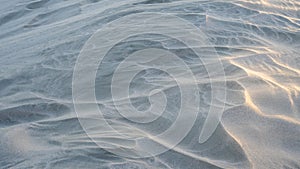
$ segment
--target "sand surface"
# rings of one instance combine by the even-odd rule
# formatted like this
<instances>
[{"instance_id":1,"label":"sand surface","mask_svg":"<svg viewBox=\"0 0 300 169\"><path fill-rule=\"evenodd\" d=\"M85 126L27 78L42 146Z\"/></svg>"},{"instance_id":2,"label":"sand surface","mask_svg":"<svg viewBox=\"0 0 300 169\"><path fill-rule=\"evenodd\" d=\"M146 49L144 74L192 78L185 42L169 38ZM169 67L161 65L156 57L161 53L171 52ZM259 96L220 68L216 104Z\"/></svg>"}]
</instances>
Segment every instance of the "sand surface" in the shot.
<instances>
[{"instance_id":1,"label":"sand surface","mask_svg":"<svg viewBox=\"0 0 300 169\"><path fill-rule=\"evenodd\" d=\"M0 5L0 168L160 168L193 169L223 168L292 169L300 168L300 31L300 2L296 0L220 0L216 1L202 0L180 1L172 0L37 0L1 0ZM118 156L106 150L118 147L132 147L132 142L119 140L102 129L97 137L106 148L100 147L89 138L80 124L74 109L72 97L72 84L73 70L78 56L85 43L96 31L110 22L128 15L141 12L157 12L173 14L190 22L202 30L217 53L224 68L226 84L218 90L226 91L226 98L212 96L210 84L218 84L221 80L217 73L207 77L204 63L185 58L191 65L195 64L196 80L199 88L200 106L194 126L183 140L173 149L154 157L135 159ZM144 39L140 37L129 37L126 42L119 42L107 55L107 59L97 73L96 84L100 86L95 91L99 104L112 126L119 127L126 132L129 126L133 126L149 134L157 134L166 129L176 120L180 95L178 88L171 83L171 77L163 72L149 69L137 74L128 91L136 95L131 101L136 108L142 110L149 108L149 101L143 97L143 91L158 86L165 91L168 101L165 112L154 124L136 125L116 113L108 90L114 67L118 60L113 57L148 47L166 48L188 56L188 50L178 50L181 46L167 39L159 39L155 42L151 43L146 35ZM226 106L220 122L212 136L201 145L198 141L200 132L206 118L209 107L218 105L218 103ZM93 119L85 119L87 123L93 125ZM108 35L102 38L110 39L114 34ZM122 100L115 103L122 106ZM212 105L211 98L215 100ZM150 37L155 38L157 34Z\"/></svg>"}]
</instances>

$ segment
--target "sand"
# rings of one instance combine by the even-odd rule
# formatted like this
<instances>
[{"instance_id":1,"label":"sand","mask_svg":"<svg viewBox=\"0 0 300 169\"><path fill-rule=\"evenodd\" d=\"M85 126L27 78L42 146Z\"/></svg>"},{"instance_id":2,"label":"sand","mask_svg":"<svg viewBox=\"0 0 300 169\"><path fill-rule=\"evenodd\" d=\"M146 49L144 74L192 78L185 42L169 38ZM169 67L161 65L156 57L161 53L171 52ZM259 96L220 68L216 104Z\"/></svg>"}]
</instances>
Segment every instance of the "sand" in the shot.
<instances>
[{"instance_id":1,"label":"sand","mask_svg":"<svg viewBox=\"0 0 300 169\"><path fill-rule=\"evenodd\" d=\"M216 1L202 0L181 1L173 0L74 0L70 1L52 0L2 0L0 7L0 161L0 168L159 168L192 169L224 168L291 169L300 168L300 58L300 3L296 0L220 0ZM87 116L81 117L75 111L72 86L75 65L79 55L87 41L98 30L120 18L142 12L156 12L172 14L184 19L200 29L205 34L210 46L201 48L204 54L199 57L208 58L211 62L201 62L182 44L169 38L156 35L135 36L118 43L108 52L97 72L95 82L95 94L99 108L103 115L110 125L134 138L145 137L151 138L167 129L176 121L182 100L191 104L182 110L194 112L195 97L199 98L199 108L196 115L187 113L186 120L178 124L183 127L189 123L195 122L190 130L176 147L169 147L172 140L153 140L160 146L172 149L156 156L144 158L130 158L114 154L129 149L131 154L138 154L143 148L135 148L137 142L121 138L113 133L89 113L89 102L79 103L86 106ZM192 69L198 89L195 95L194 90L183 97L170 75L162 71L146 68L136 75L129 86L130 102L139 111L147 110L152 102L158 107L155 111L164 108L164 112L156 119L157 114L153 113L154 122L137 124L118 114L116 107L122 108L125 102L122 97L123 88L115 89L120 100L113 100L110 91L110 84L117 65L126 55L148 47L153 48L166 49L180 56ZM199 136L208 116L210 107L218 107L224 105L220 120L211 136L199 143ZM115 76L117 84L125 84L128 73L122 68L121 74ZM192 88L189 76L183 75L177 78L188 84L180 83L184 90ZM207 73L206 67L217 68L217 62L221 62L225 80L218 71ZM109 40L123 33L119 31L106 34L103 38ZM85 128L82 124L86 124L98 144L87 135ZM162 96L154 88L164 92L168 103L156 98ZM153 96L152 101L144 97L150 92ZM212 48L219 57L210 57ZM213 84L220 93L212 93ZM84 95L89 89L81 88L80 92ZM84 84L86 79L82 78L78 80ZM133 118L139 122L140 115ZM91 77L87 71L85 78ZM221 93L226 91L226 99Z\"/></svg>"}]
</instances>

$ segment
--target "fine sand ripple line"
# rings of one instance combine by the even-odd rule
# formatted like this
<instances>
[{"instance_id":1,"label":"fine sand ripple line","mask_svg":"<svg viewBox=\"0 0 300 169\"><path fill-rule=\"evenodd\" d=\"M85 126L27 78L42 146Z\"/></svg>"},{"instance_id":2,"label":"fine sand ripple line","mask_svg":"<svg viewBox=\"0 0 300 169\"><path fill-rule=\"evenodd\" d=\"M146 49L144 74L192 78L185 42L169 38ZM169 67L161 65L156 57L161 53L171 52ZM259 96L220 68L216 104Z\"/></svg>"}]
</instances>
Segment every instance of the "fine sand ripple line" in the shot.
<instances>
[{"instance_id":1,"label":"fine sand ripple line","mask_svg":"<svg viewBox=\"0 0 300 169\"><path fill-rule=\"evenodd\" d=\"M37 0L39 1L34 1L30 3L27 5L26 6L27 9L35 9L43 7L45 5L46 5L47 2L49 2L49 0Z\"/></svg>"}]
</instances>

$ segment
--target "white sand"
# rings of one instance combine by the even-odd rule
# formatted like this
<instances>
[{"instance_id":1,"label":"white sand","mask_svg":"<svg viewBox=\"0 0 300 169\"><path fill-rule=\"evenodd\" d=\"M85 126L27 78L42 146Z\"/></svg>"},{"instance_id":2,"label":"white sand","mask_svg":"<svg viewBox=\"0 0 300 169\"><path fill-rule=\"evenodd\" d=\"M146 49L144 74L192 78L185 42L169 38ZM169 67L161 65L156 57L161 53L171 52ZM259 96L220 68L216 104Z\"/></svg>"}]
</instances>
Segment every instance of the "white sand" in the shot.
<instances>
[{"instance_id":1,"label":"white sand","mask_svg":"<svg viewBox=\"0 0 300 169\"><path fill-rule=\"evenodd\" d=\"M300 58L300 2L296 0L274 0L208 1L128 0L71 0L67 1L57 0L1 0L0 5L0 168L174 168L191 169L224 168L255 168L259 169L300 168ZM158 156L141 159L133 159L117 156L96 145L85 133L79 123L72 102L72 74L75 63L81 49L90 36L105 24L129 14L143 11L172 13L189 21L200 28L207 36L220 56L226 76L226 86L219 90L226 90L227 96L225 100L216 96L217 101L226 105L221 121L213 135L203 145L198 142L200 130L206 118L209 107L219 105L210 105L211 93L204 64L189 58L185 59L198 67L195 68L200 97L200 109L194 127L177 147ZM122 54L147 47L162 47L157 43L151 43L141 38L131 37L127 43L120 43L109 53L106 61L98 71L96 82L101 87L96 89L97 100L104 104L99 105L113 126L138 137L140 133L130 133L126 127L133 126L149 134L157 134L169 127L176 119L179 99L178 88L169 85L170 77L164 73L153 70L147 70L138 75L128 91L140 97L131 100L136 108L143 110L149 108L149 101L142 97L144 88L151 90L152 85L160 85L168 94L169 101L166 111L156 123L144 125L135 125L115 113L109 92L109 81L112 77L114 66ZM134 142L117 138L101 129L97 136L105 148L112 149L119 147L134 147ZM176 50L179 45L163 39L157 42L165 41L165 47ZM219 83L220 79L217 74L211 76L212 83ZM92 119L84 119L92 126L98 124ZM122 101L116 103L121 105Z\"/></svg>"}]
</instances>

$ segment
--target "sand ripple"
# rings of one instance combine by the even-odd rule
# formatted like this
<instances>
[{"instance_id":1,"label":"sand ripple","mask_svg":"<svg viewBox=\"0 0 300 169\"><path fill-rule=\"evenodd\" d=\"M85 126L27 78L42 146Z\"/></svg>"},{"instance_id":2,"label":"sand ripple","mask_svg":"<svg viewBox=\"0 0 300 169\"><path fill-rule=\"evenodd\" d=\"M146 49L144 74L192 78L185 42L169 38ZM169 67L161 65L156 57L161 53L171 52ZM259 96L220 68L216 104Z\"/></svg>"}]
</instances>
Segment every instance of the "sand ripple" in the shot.
<instances>
[{"instance_id":1,"label":"sand ripple","mask_svg":"<svg viewBox=\"0 0 300 169\"><path fill-rule=\"evenodd\" d=\"M70 1L48 0L4 0L0 7L0 52L1 56L0 81L0 168L187 168L300 168L300 96L300 51L300 2L296 0L245 0L219 1L197 0L186 1L170 0L114 0L74 0ZM72 102L72 74L76 59L86 40L98 29L107 23L127 15L141 12L155 12L172 13L189 21L200 28L208 36L209 40L218 53L224 66L227 81L224 89L227 93L227 99L218 98L220 103L225 103L226 107L222 120L213 136L203 144L198 144L199 132L207 115L207 111L210 105L211 93L206 73L198 72L197 77L201 98L201 108L195 125L185 139L174 149L155 157L140 159L121 158L100 148L85 134L75 114ZM111 115L113 107L105 87L98 90L96 94L103 108L110 118L111 122L120 125L131 125L119 116ZM119 43L110 55L118 55L125 49L135 46L135 50L146 45L164 47L175 50L179 47L172 43L161 45L131 38L127 43ZM154 126L135 126L153 134L171 125L176 118L175 106L170 106L161 119L164 124L160 127ZM104 131L98 135L108 148L116 146L131 146L135 143L119 140ZM139 76L151 84L162 83L160 77L167 76L161 73L149 70ZM109 59L98 78L112 78L110 66L116 62ZM139 105L141 110L150 104L141 97L136 97L132 104ZM178 97L176 86L167 85L163 88L174 98ZM138 80L130 90L137 93L142 90ZM216 75L211 77L211 83L218 83L222 79ZM195 63L200 68L207 66L202 63ZM99 79L96 83L107 84ZM94 119L84 119L92 123Z\"/></svg>"}]
</instances>

